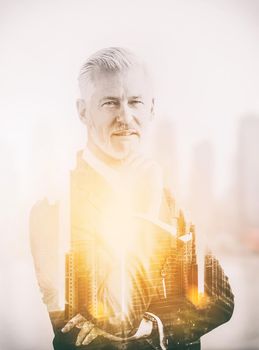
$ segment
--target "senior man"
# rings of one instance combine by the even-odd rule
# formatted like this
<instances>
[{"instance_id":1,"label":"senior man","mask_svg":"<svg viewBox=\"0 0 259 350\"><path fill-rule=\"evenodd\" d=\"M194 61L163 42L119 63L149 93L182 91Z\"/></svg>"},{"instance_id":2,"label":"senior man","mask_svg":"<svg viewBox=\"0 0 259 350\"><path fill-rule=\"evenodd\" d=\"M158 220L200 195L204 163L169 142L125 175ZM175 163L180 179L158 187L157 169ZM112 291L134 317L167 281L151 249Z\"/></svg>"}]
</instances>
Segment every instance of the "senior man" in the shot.
<instances>
[{"instance_id":1,"label":"senior man","mask_svg":"<svg viewBox=\"0 0 259 350\"><path fill-rule=\"evenodd\" d=\"M151 78L147 68L143 61L127 49L114 47L101 50L92 55L82 67L79 77L80 97L77 102L78 113L87 130L87 146L78 154L77 167L71 174L70 213L70 250L66 255L66 305L64 317L57 319L50 313L55 333L54 348L60 350L81 348L93 349L200 349L200 336L230 319L233 311L233 296L228 281L216 259L210 254L206 255L207 271L205 282L206 295L198 296L195 230L194 226L187 227L183 215L176 212L173 198L163 182L163 172L158 164L144 156L142 148L154 115L154 97ZM51 229L42 211L41 203L33 208L31 218L31 239L36 271L45 302L48 307L57 293L49 282L46 265L41 258L42 246L38 248L39 225L44 232Z\"/></svg>"}]
</instances>

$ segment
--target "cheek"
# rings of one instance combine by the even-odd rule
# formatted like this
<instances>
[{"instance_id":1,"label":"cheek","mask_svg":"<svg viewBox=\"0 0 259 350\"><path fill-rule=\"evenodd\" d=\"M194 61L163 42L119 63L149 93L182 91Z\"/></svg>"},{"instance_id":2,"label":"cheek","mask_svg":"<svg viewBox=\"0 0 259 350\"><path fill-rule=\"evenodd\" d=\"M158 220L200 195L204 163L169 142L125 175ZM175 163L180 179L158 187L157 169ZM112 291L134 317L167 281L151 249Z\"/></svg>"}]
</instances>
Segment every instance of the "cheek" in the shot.
<instances>
[{"instance_id":1,"label":"cheek","mask_svg":"<svg viewBox=\"0 0 259 350\"><path fill-rule=\"evenodd\" d=\"M105 122L105 124L103 121L99 122L101 121L94 123L93 128L94 126L94 131L98 138L102 141L103 141L107 142L110 137L111 130L111 126L110 123Z\"/></svg>"},{"instance_id":2,"label":"cheek","mask_svg":"<svg viewBox=\"0 0 259 350\"><path fill-rule=\"evenodd\" d=\"M146 112L147 111L141 111L143 112L139 114L138 119L139 124L140 128L145 129L149 124L151 120L151 114Z\"/></svg>"},{"instance_id":3,"label":"cheek","mask_svg":"<svg viewBox=\"0 0 259 350\"><path fill-rule=\"evenodd\" d=\"M138 109L135 113L137 118L141 124L144 124L150 121L151 119L151 110L145 106L143 107Z\"/></svg>"},{"instance_id":4,"label":"cheek","mask_svg":"<svg viewBox=\"0 0 259 350\"><path fill-rule=\"evenodd\" d=\"M92 125L95 130L96 133L99 134L108 134L111 128L112 122L112 116L108 113L97 111L99 112L95 112L95 114L92 114Z\"/></svg>"}]
</instances>

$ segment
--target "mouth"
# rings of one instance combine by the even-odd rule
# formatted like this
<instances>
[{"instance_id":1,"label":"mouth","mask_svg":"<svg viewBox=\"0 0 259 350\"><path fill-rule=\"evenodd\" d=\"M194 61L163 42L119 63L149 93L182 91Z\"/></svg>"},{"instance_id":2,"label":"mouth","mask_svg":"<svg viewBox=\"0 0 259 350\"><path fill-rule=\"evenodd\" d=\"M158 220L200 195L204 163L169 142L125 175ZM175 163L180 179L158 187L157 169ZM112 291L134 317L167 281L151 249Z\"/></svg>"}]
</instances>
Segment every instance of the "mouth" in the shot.
<instances>
[{"instance_id":1,"label":"mouth","mask_svg":"<svg viewBox=\"0 0 259 350\"><path fill-rule=\"evenodd\" d=\"M135 136L133 135L139 136L139 133L134 129L124 129L122 130L118 130L113 132L112 135L113 136L119 136L123 137L128 136Z\"/></svg>"}]
</instances>

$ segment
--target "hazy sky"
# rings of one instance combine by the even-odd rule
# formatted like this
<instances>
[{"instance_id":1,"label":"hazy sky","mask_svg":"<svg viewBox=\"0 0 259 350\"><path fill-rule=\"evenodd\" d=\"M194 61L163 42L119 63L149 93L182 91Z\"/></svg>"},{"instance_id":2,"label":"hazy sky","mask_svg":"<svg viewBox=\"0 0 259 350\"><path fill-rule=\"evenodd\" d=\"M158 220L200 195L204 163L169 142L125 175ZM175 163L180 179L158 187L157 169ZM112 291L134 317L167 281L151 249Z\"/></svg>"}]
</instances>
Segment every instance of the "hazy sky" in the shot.
<instances>
[{"instance_id":1,"label":"hazy sky","mask_svg":"<svg viewBox=\"0 0 259 350\"><path fill-rule=\"evenodd\" d=\"M259 10L258 1L113 1L23 1L1 1L0 28L1 53L0 60L0 83L2 126L3 135L1 142L7 152L5 156L12 167L11 174L19 175L20 182L24 176L28 179L28 168L38 158L42 164L46 161L45 168L63 159L72 159L76 150L84 145L84 131L77 119L75 100L77 93L77 75L80 65L88 55L100 48L113 45L127 46L135 50L145 57L152 68L156 78L157 94L157 118L167 118L174 121L183 180L187 178L190 154L193 145L204 139L209 139L215 147L217 165L216 192L222 193L230 180L234 155L235 135L238 119L248 113L259 113L258 89L259 85Z\"/></svg>"}]
</instances>

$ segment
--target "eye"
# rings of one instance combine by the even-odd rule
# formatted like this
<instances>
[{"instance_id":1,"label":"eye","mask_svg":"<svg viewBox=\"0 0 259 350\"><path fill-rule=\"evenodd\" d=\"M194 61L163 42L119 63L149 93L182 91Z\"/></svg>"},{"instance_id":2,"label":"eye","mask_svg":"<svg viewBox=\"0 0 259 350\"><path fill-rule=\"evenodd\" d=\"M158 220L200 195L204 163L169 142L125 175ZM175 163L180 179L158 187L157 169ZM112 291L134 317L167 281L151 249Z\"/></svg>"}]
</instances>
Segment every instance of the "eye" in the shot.
<instances>
[{"instance_id":1,"label":"eye","mask_svg":"<svg viewBox=\"0 0 259 350\"><path fill-rule=\"evenodd\" d=\"M105 102L100 106L104 107L102 106L113 107L118 106L119 103L116 101L107 101Z\"/></svg>"},{"instance_id":2,"label":"eye","mask_svg":"<svg viewBox=\"0 0 259 350\"><path fill-rule=\"evenodd\" d=\"M131 100L133 101L129 101L129 104L134 106L135 105L144 104L142 100Z\"/></svg>"}]
</instances>

